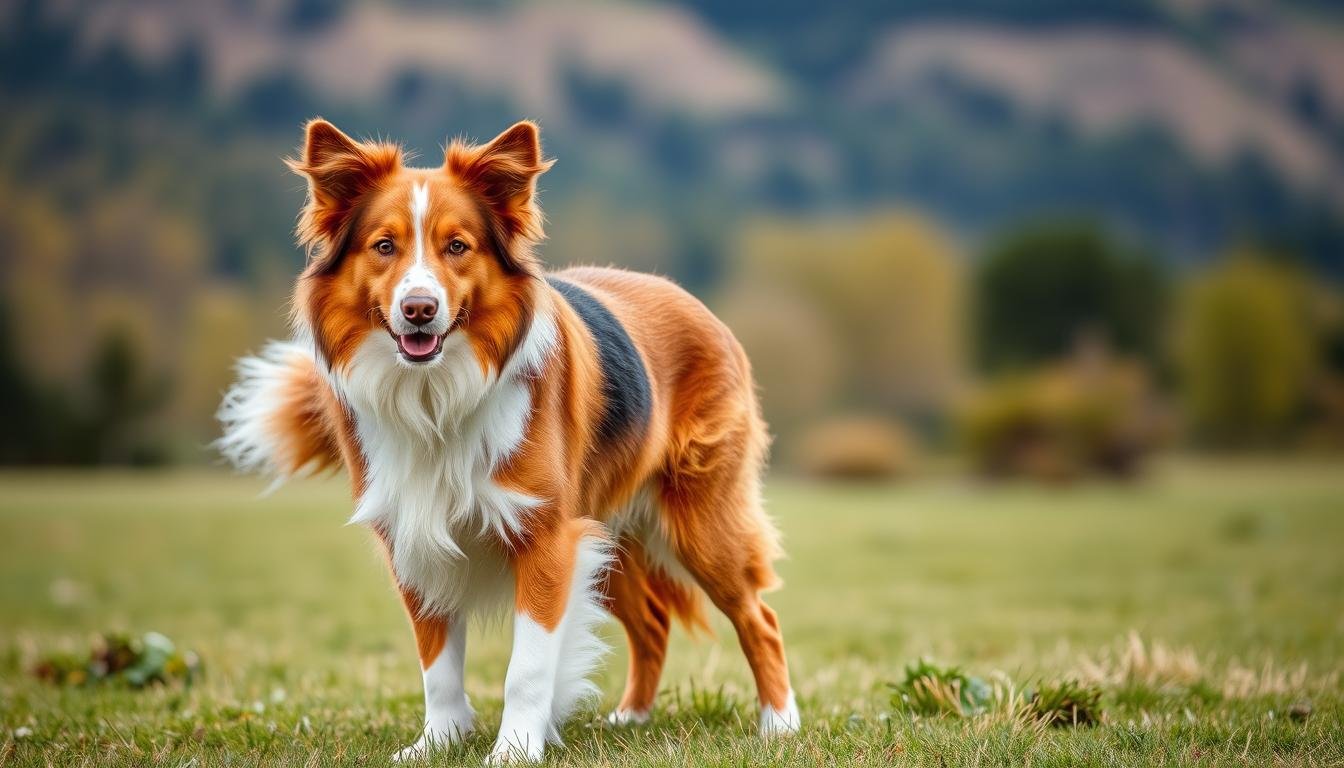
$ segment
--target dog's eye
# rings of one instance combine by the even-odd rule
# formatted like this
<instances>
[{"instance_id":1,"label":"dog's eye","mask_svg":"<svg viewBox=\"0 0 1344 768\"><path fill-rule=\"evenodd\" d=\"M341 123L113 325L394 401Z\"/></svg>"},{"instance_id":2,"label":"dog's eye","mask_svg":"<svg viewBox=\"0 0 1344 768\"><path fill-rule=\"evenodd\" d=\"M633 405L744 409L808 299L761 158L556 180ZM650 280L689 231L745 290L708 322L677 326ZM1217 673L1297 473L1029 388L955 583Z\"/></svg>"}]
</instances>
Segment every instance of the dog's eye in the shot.
<instances>
[{"instance_id":1,"label":"dog's eye","mask_svg":"<svg viewBox=\"0 0 1344 768\"><path fill-rule=\"evenodd\" d=\"M382 255L387 256L391 255L395 250L394 244L390 239L384 238L376 242L373 247L376 252Z\"/></svg>"},{"instance_id":2,"label":"dog's eye","mask_svg":"<svg viewBox=\"0 0 1344 768\"><path fill-rule=\"evenodd\" d=\"M468 248L467 244L462 240L458 238L454 238L448 245L448 251L454 255L460 255L466 252Z\"/></svg>"}]
</instances>

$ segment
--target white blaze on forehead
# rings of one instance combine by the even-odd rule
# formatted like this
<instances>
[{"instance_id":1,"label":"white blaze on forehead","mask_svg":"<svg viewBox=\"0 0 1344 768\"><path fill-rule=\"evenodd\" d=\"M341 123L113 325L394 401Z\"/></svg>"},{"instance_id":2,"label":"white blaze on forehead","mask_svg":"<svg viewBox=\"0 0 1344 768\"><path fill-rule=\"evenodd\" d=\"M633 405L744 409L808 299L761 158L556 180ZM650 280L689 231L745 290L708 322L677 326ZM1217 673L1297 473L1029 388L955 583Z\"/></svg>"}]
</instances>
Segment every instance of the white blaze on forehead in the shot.
<instances>
[{"instance_id":1,"label":"white blaze on forehead","mask_svg":"<svg viewBox=\"0 0 1344 768\"><path fill-rule=\"evenodd\" d=\"M427 185L423 183L417 183L412 187L411 203L415 256L415 266L423 266L424 260L424 220L427 212L429 200L429 191Z\"/></svg>"}]
</instances>

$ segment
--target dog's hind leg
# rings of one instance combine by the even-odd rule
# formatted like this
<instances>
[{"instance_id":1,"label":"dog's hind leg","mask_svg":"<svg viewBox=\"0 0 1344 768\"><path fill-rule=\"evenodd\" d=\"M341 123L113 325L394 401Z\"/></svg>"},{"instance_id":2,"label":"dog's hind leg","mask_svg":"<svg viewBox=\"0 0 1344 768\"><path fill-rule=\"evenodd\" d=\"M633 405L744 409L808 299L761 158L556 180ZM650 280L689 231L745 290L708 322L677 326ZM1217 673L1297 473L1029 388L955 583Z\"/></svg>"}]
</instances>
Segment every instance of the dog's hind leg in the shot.
<instances>
[{"instance_id":1,"label":"dog's hind leg","mask_svg":"<svg viewBox=\"0 0 1344 768\"><path fill-rule=\"evenodd\" d=\"M759 464L754 455L762 441L753 419L740 431L721 432L716 440L689 441L681 454L680 470L676 466L663 477L662 498L664 523L673 552L713 602L732 622L756 682L760 706L760 733L765 736L796 732L801 722L790 683L782 635L776 613L761 599L761 592L778 584L772 562L780 555L777 532L760 504L758 470Z\"/></svg>"},{"instance_id":2,"label":"dog's hind leg","mask_svg":"<svg viewBox=\"0 0 1344 768\"><path fill-rule=\"evenodd\" d=\"M626 686L619 705L609 716L608 721L616 725L647 722L655 698L666 655L671 620L675 616L689 629L707 627L694 586L678 582L651 564L641 543L627 535L618 542L616 562L608 578L607 591L611 612L622 624L628 641L630 658Z\"/></svg>"},{"instance_id":3,"label":"dog's hind leg","mask_svg":"<svg viewBox=\"0 0 1344 768\"><path fill-rule=\"evenodd\" d=\"M609 716L609 722L618 725L647 722L654 700L666 655L671 618L667 609L652 590L640 545L632 539L624 538L618 543L616 563L608 577L607 588L610 610L623 626L629 646L629 663L626 687L618 706Z\"/></svg>"}]
</instances>

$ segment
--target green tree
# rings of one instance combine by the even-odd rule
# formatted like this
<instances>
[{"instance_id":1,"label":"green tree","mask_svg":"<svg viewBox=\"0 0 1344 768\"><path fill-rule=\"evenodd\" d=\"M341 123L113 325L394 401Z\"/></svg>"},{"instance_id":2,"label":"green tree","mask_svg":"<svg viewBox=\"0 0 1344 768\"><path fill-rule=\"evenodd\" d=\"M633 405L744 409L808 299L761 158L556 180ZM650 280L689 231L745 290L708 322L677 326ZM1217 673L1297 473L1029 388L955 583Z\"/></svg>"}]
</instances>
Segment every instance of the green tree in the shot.
<instances>
[{"instance_id":1,"label":"green tree","mask_svg":"<svg viewBox=\"0 0 1344 768\"><path fill-rule=\"evenodd\" d=\"M1188 284L1177 326L1175 355L1186 412L1201 438L1230 448L1263 445L1284 438L1302 412L1319 356L1311 314L1310 287L1299 271L1281 263L1272 263L1260 254L1242 251Z\"/></svg>"},{"instance_id":2,"label":"green tree","mask_svg":"<svg viewBox=\"0 0 1344 768\"><path fill-rule=\"evenodd\" d=\"M131 337L120 329L112 329L101 338L90 367L88 382L91 387L88 419L97 463L141 463L160 460L160 450L142 434L145 419L161 404L167 391L166 382L152 382L145 372L145 367Z\"/></svg>"},{"instance_id":3,"label":"green tree","mask_svg":"<svg viewBox=\"0 0 1344 768\"><path fill-rule=\"evenodd\" d=\"M1116 351L1151 361L1157 360L1167 294L1164 276L1152 256L1122 247L1097 226L1085 221L1042 221L1028 224L1000 236L991 244L977 272L975 290L975 326L979 360L988 371L1027 367L1068 356L1082 335L1094 337Z\"/></svg>"}]
</instances>

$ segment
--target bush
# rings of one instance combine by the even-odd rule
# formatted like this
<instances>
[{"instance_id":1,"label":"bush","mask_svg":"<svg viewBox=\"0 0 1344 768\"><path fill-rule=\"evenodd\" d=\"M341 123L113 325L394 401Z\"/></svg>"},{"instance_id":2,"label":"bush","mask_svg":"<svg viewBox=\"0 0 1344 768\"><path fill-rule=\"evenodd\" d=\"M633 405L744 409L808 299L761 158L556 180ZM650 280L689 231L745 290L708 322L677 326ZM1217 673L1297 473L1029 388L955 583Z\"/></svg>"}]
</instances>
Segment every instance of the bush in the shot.
<instances>
[{"instance_id":1,"label":"bush","mask_svg":"<svg viewBox=\"0 0 1344 768\"><path fill-rule=\"evenodd\" d=\"M1137 362L1113 360L1096 350L1031 374L1017 375L1001 380L973 396L961 412L959 425L962 439L979 471L991 477L1024 476L1047 481L1066 481L1094 472L1117 477L1129 476L1138 469L1141 458L1159 443L1165 432L1165 419L1151 392L1147 370Z\"/></svg>"},{"instance_id":2,"label":"bush","mask_svg":"<svg viewBox=\"0 0 1344 768\"><path fill-rule=\"evenodd\" d=\"M173 641L158 632L148 632L137 638L121 633L110 633L99 636L87 657L71 653L56 653L48 655L37 663L32 671L37 678L55 685L78 686L110 682L121 682L137 688L152 684L179 681L190 686L201 674L201 661L193 651L179 651Z\"/></svg>"},{"instance_id":3,"label":"bush","mask_svg":"<svg viewBox=\"0 0 1344 768\"><path fill-rule=\"evenodd\" d=\"M875 480L907 475L911 472L914 456L912 441L904 430L890 422L875 418L851 417L822 422L805 431L797 443L797 465L806 474L828 479L847 480Z\"/></svg>"},{"instance_id":4,"label":"bush","mask_svg":"<svg viewBox=\"0 0 1344 768\"><path fill-rule=\"evenodd\" d=\"M906 665L904 678L901 682L888 685L892 689L891 702L894 709L926 715L951 715L959 717L969 717L983 713L990 703L993 693L991 686L983 679L967 674L959 666L942 667L926 658Z\"/></svg>"},{"instance_id":5,"label":"bush","mask_svg":"<svg viewBox=\"0 0 1344 768\"><path fill-rule=\"evenodd\" d=\"M1101 702L1102 692L1099 685L1067 680L1042 682L1028 698L1031 714L1038 720L1050 726L1079 726L1092 725L1100 722L1102 711Z\"/></svg>"},{"instance_id":6,"label":"bush","mask_svg":"<svg viewBox=\"0 0 1344 768\"><path fill-rule=\"evenodd\" d=\"M1312 387L1309 416L1309 422L1302 436L1302 446L1308 450L1337 452L1344 449L1344 376L1336 375L1323 375Z\"/></svg>"}]
</instances>

